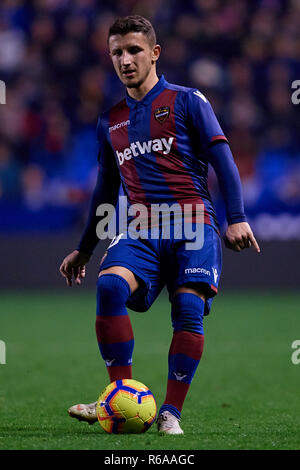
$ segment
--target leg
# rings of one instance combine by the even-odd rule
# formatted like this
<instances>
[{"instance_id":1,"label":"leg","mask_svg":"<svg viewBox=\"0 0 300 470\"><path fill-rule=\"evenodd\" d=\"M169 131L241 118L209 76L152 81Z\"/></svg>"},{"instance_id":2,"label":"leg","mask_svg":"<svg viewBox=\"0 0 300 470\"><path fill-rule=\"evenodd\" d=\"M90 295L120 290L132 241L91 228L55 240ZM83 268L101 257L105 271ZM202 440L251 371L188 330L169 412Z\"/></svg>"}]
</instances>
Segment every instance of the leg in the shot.
<instances>
[{"instance_id":1,"label":"leg","mask_svg":"<svg viewBox=\"0 0 300 470\"><path fill-rule=\"evenodd\" d=\"M132 328L129 316L125 305L129 297L139 286L137 279L129 269L119 266L115 266L102 270L99 275L97 285L97 303L96 332L99 348L106 365L111 382L119 379L132 377L132 355L134 344L134 340Z\"/></svg>"},{"instance_id":2,"label":"leg","mask_svg":"<svg viewBox=\"0 0 300 470\"><path fill-rule=\"evenodd\" d=\"M105 274L109 274L110 273L118 275L122 277L126 280L129 285L131 292L132 293L137 290L138 286L139 288L139 283L135 275L128 269L124 267L120 266L114 266L107 268L100 271L99 276L99 277Z\"/></svg>"},{"instance_id":3,"label":"leg","mask_svg":"<svg viewBox=\"0 0 300 470\"><path fill-rule=\"evenodd\" d=\"M167 411L180 420L183 405L185 398L202 355L204 343L203 320L206 295L206 290L205 285L200 284L185 285L177 288L172 298L172 324L174 331L169 353L168 363L169 367L167 391L165 400L160 410L160 414Z\"/></svg>"},{"instance_id":4,"label":"leg","mask_svg":"<svg viewBox=\"0 0 300 470\"><path fill-rule=\"evenodd\" d=\"M188 250L183 242L178 244L169 259L169 267L170 276L168 280L168 289L172 306L172 324L174 331L168 359L169 368L167 392L162 409L169 410L175 417L180 418L181 412L185 398L202 355L204 343L203 317L209 313L212 298L216 295L222 267L222 250L220 237L210 225L204 225L204 243L202 248L198 250Z\"/></svg>"},{"instance_id":5,"label":"leg","mask_svg":"<svg viewBox=\"0 0 300 470\"><path fill-rule=\"evenodd\" d=\"M100 351L107 365L110 381L125 378L131 378L131 359L133 347L133 335L130 320L125 307L127 300L130 301L130 309L137 311L146 311L162 289L163 285L159 277L160 269L159 260L153 256L153 250L140 240L122 239L108 249L107 255L102 261L100 273L97 284L97 307L96 330ZM71 416L79 420L86 421L91 424L97 421L96 403L73 405L68 411ZM142 250L144 256L139 256ZM132 273L136 270L136 276ZM137 294L132 296L129 294Z\"/></svg>"},{"instance_id":6,"label":"leg","mask_svg":"<svg viewBox=\"0 0 300 470\"><path fill-rule=\"evenodd\" d=\"M107 367L111 382L120 378L131 378L131 359L133 347L133 335L130 320L127 313L125 305L126 301L130 294L136 291L139 287L139 283L134 275L129 269L117 265L102 270L99 275L97 286L97 307L96 332L100 351L106 361ZM85 421L92 424L98 421L96 408L97 402L87 404L80 404L72 406L68 410L69 415L80 421ZM115 357L110 356L115 352Z\"/></svg>"}]
</instances>

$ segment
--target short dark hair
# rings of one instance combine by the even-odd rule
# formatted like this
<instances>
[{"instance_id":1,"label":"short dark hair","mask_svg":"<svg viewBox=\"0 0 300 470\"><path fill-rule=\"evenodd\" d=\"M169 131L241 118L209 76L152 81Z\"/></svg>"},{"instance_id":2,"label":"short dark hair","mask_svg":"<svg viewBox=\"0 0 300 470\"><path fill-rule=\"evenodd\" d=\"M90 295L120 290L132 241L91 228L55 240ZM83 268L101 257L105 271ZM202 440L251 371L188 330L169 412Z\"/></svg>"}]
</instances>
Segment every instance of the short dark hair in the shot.
<instances>
[{"instance_id":1,"label":"short dark hair","mask_svg":"<svg viewBox=\"0 0 300 470\"><path fill-rule=\"evenodd\" d=\"M150 21L139 15L133 15L129 16L123 17L117 19L110 27L107 40L109 40L110 36L119 34L121 35L125 35L131 32L142 32L146 36L151 47L153 47L156 43L156 34L152 25Z\"/></svg>"}]
</instances>

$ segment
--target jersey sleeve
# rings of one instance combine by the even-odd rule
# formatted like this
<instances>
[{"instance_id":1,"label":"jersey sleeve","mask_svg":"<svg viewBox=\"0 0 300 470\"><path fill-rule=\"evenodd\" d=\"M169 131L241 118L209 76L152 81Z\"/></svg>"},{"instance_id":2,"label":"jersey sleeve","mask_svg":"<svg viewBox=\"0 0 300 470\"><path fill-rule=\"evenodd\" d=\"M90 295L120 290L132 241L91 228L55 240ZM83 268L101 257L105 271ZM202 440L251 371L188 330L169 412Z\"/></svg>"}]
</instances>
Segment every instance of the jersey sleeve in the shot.
<instances>
[{"instance_id":1,"label":"jersey sleeve","mask_svg":"<svg viewBox=\"0 0 300 470\"><path fill-rule=\"evenodd\" d=\"M193 89L187 93L187 115L189 123L196 132L195 132L199 139L201 148L204 151L208 149L213 144L220 141L228 142L211 106L206 97L198 90Z\"/></svg>"},{"instance_id":2,"label":"jersey sleeve","mask_svg":"<svg viewBox=\"0 0 300 470\"><path fill-rule=\"evenodd\" d=\"M120 177L113 150L108 141L102 120L100 118L97 125L97 138L99 143L98 160L98 172L96 185L91 199L88 219L85 228L77 249L88 254L92 254L99 240L96 233L96 228L100 218L96 216L96 211L98 206L105 203L116 206L120 185Z\"/></svg>"},{"instance_id":3,"label":"jersey sleeve","mask_svg":"<svg viewBox=\"0 0 300 470\"><path fill-rule=\"evenodd\" d=\"M216 174L223 197L225 204L228 225L247 221L244 211L244 206L241 181L240 178L239 173L229 146L225 143L220 142L219 144L207 149L206 154L208 161L212 166Z\"/></svg>"},{"instance_id":4,"label":"jersey sleeve","mask_svg":"<svg viewBox=\"0 0 300 470\"><path fill-rule=\"evenodd\" d=\"M96 132L98 142L99 146L98 155L98 159L99 171L104 174L110 175L109 177L112 184L120 184L119 171L116 162L115 156L112 148L108 140L107 134L105 128L105 119L100 117L98 120Z\"/></svg>"}]
</instances>

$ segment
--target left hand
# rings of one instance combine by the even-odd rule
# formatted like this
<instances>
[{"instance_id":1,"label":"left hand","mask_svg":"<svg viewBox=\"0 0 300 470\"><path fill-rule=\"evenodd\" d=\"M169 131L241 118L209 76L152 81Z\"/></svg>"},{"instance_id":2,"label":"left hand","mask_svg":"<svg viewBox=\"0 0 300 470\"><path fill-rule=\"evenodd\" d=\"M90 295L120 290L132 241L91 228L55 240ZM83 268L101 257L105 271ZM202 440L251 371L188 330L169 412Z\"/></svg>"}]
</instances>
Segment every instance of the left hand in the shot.
<instances>
[{"instance_id":1,"label":"left hand","mask_svg":"<svg viewBox=\"0 0 300 470\"><path fill-rule=\"evenodd\" d=\"M90 260L90 255L85 253L75 250L67 256L63 261L59 269L62 276L65 277L67 285L70 287L72 286L74 281L76 285L81 285L81 279L85 278L86 271L85 264Z\"/></svg>"},{"instance_id":2,"label":"left hand","mask_svg":"<svg viewBox=\"0 0 300 470\"><path fill-rule=\"evenodd\" d=\"M260 248L254 236L250 226L247 222L242 222L229 225L223 238L225 243L226 247L239 252L246 248L253 247L257 253L260 253Z\"/></svg>"}]
</instances>

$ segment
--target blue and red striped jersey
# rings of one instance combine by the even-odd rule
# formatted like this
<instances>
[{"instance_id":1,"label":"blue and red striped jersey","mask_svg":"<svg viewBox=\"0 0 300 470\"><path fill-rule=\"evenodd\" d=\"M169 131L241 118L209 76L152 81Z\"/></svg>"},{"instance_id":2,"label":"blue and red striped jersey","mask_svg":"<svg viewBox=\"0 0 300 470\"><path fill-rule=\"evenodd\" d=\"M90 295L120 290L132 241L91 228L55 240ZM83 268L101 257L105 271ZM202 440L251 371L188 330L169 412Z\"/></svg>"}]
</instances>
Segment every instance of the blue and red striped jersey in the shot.
<instances>
[{"instance_id":1,"label":"blue and red striped jersey","mask_svg":"<svg viewBox=\"0 0 300 470\"><path fill-rule=\"evenodd\" d=\"M148 207L152 204L181 204L204 205L204 222L218 228L218 223L207 185L208 165L206 154L207 148L217 141L227 141L209 102L197 89L179 86L168 83L162 75L157 83L140 102L127 95L126 98L101 115L98 122L97 134L100 145L98 160L100 169L112 178L111 186L122 184L123 190L128 199L129 204L143 204Z\"/></svg>"}]
</instances>

